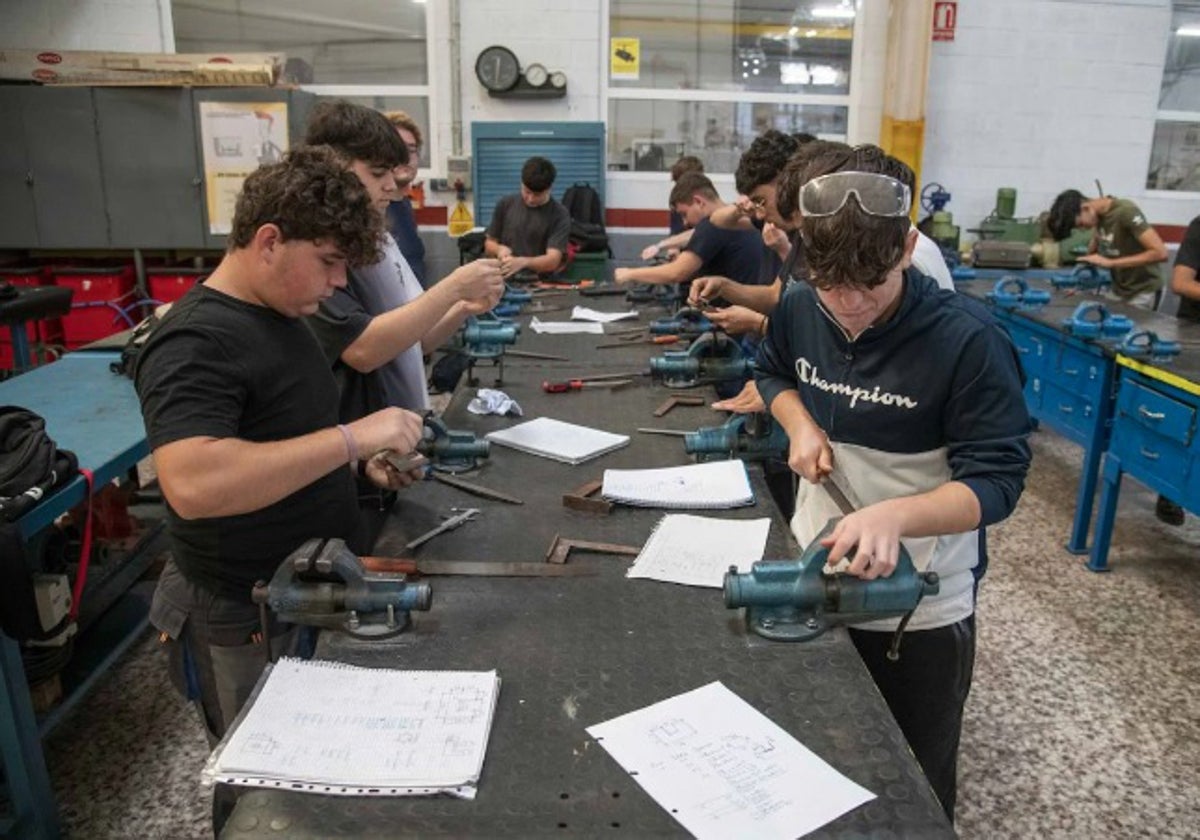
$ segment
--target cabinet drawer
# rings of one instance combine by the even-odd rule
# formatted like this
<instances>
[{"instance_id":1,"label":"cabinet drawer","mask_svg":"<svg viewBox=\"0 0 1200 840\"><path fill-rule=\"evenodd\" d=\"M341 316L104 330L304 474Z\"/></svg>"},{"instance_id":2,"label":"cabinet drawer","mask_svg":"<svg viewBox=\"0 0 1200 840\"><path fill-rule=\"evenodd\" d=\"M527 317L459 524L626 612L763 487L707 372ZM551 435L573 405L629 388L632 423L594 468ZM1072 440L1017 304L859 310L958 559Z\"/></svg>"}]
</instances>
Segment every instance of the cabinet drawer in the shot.
<instances>
[{"instance_id":1,"label":"cabinet drawer","mask_svg":"<svg viewBox=\"0 0 1200 840\"><path fill-rule=\"evenodd\" d=\"M1105 361L1101 358L1071 346L1064 344L1057 348L1053 367L1055 381L1069 392L1081 395L1094 403L1100 398L1104 383Z\"/></svg>"},{"instance_id":2,"label":"cabinet drawer","mask_svg":"<svg viewBox=\"0 0 1200 840\"><path fill-rule=\"evenodd\" d=\"M1121 459L1122 468L1149 486L1176 499L1184 499L1193 458L1188 450L1175 441L1158 434L1127 416L1120 416L1114 429L1110 451Z\"/></svg>"},{"instance_id":3,"label":"cabinet drawer","mask_svg":"<svg viewBox=\"0 0 1200 840\"><path fill-rule=\"evenodd\" d=\"M1050 383L1046 383L1043 388L1044 394L1042 399L1041 412L1046 421L1052 425L1071 429L1085 437L1089 435L1096 422L1097 410L1096 405L1085 397Z\"/></svg>"},{"instance_id":4,"label":"cabinet drawer","mask_svg":"<svg viewBox=\"0 0 1200 840\"><path fill-rule=\"evenodd\" d=\"M1043 339L1028 331L1011 323L1002 322L1009 334L1019 355L1023 369L1030 378L1041 373L1044 368L1047 351L1047 342Z\"/></svg>"},{"instance_id":5,"label":"cabinet drawer","mask_svg":"<svg viewBox=\"0 0 1200 840\"><path fill-rule=\"evenodd\" d=\"M1192 440L1195 423L1196 407L1169 397L1160 392L1138 382L1124 380L1121 385L1118 400L1118 412L1129 417L1132 421L1166 438L1187 446Z\"/></svg>"}]
</instances>

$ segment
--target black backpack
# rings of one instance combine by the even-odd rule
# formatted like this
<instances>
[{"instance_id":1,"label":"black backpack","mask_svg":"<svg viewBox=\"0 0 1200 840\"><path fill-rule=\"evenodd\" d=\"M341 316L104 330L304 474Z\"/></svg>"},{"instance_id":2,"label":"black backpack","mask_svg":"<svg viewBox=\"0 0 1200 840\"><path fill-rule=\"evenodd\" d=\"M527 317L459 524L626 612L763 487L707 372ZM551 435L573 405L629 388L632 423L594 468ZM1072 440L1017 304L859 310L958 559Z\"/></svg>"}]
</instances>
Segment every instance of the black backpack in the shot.
<instances>
[{"instance_id":1,"label":"black backpack","mask_svg":"<svg viewBox=\"0 0 1200 840\"><path fill-rule=\"evenodd\" d=\"M578 252L607 252L611 257L611 252L605 227L603 206L598 193L588 182L576 182L563 193L562 203L571 217L569 241L575 245Z\"/></svg>"}]
</instances>

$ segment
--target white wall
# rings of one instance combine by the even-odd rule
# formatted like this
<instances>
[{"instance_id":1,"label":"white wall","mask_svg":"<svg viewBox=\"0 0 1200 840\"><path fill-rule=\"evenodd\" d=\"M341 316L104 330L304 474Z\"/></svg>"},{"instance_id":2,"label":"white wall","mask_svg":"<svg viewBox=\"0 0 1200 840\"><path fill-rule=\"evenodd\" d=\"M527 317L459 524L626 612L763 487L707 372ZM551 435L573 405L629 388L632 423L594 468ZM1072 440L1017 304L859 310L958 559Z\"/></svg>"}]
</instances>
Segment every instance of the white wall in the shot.
<instances>
[{"instance_id":1,"label":"white wall","mask_svg":"<svg viewBox=\"0 0 1200 840\"><path fill-rule=\"evenodd\" d=\"M1170 21L1170 0L960 0L955 42L932 44L923 182L939 181L954 194L950 207L963 227L975 226L992 208L997 187L1018 188L1018 215L1033 215L1046 208L1057 192L1071 186L1091 193L1097 177L1108 192L1137 200L1154 223L1183 225L1200 211L1200 200L1145 193L1144 185ZM464 140L469 141L471 120L604 120L607 115L601 89L608 62L601 0L460 0ZM171 49L170 0L3 0L0 47L161 51ZM514 50L523 65L536 61L568 75L568 94L564 99L524 101L489 98L474 78L474 60L482 48L499 42ZM849 134L852 142L876 141L881 113L888 0L863 0L856 60L865 75L855 93ZM609 178L610 206L663 209L667 190L665 176L629 172ZM430 80L441 102L449 103L447 72ZM718 188L731 195L732 178L717 178ZM439 41L450 36L444 21L436 27ZM449 104L438 123L449 129ZM443 42L434 50L449 54Z\"/></svg>"}]
</instances>

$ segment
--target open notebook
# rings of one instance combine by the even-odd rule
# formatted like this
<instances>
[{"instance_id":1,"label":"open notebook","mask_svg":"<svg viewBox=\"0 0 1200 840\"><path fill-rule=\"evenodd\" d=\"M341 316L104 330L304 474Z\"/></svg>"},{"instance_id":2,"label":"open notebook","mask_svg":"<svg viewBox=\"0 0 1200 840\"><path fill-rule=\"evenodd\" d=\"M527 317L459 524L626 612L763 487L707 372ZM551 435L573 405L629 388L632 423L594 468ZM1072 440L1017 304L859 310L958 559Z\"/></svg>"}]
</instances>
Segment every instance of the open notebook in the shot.
<instances>
[{"instance_id":1,"label":"open notebook","mask_svg":"<svg viewBox=\"0 0 1200 840\"><path fill-rule=\"evenodd\" d=\"M629 436L612 433L545 417L541 417L512 427L487 433L486 439L497 444L571 464L579 464L627 445L630 440Z\"/></svg>"},{"instance_id":2,"label":"open notebook","mask_svg":"<svg viewBox=\"0 0 1200 840\"><path fill-rule=\"evenodd\" d=\"M630 505L661 508L717 509L754 505L755 499L744 462L740 460L725 460L670 468L635 470L605 469L601 494L607 500Z\"/></svg>"},{"instance_id":3,"label":"open notebook","mask_svg":"<svg viewBox=\"0 0 1200 840\"><path fill-rule=\"evenodd\" d=\"M269 667L231 731L211 755L203 773L204 781L343 795L422 795L439 793L473 799L483 763L500 684L497 672L405 671L356 667L334 662L284 659Z\"/></svg>"}]
</instances>

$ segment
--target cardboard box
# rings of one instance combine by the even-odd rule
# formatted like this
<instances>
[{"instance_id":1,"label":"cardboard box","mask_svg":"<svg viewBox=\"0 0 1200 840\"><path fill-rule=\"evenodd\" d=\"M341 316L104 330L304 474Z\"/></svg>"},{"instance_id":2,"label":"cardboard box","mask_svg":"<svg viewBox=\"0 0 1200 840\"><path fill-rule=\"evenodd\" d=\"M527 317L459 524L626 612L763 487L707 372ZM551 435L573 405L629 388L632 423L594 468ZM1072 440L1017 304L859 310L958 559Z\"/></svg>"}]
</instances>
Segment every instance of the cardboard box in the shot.
<instances>
[{"instance_id":1,"label":"cardboard box","mask_svg":"<svg viewBox=\"0 0 1200 840\"><path fill-rule=\"evenodd\" d=\"M0 50L0 79L40 82L44 84L84 85L247 86L270 86L277 82L286 57L278 53L181 54L38 50Z\"/></svg>"}]
</instances>

